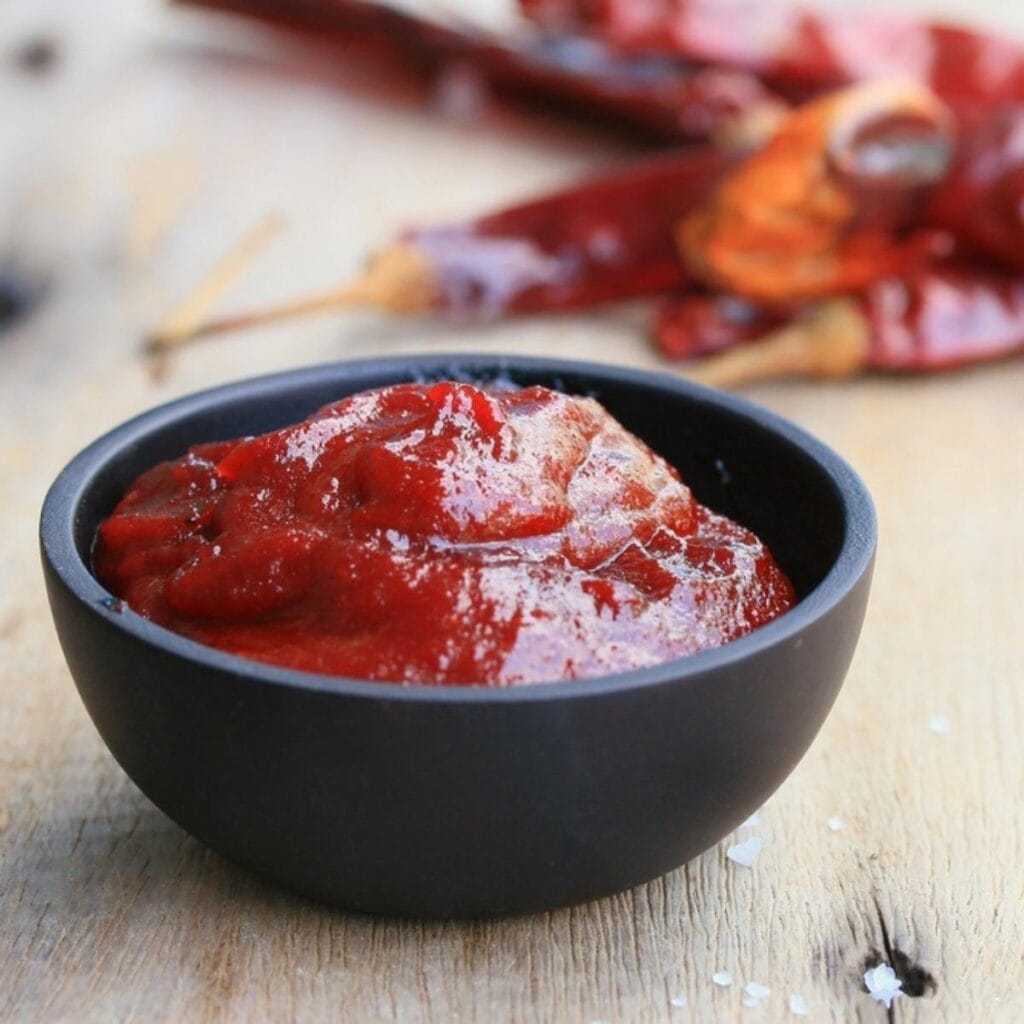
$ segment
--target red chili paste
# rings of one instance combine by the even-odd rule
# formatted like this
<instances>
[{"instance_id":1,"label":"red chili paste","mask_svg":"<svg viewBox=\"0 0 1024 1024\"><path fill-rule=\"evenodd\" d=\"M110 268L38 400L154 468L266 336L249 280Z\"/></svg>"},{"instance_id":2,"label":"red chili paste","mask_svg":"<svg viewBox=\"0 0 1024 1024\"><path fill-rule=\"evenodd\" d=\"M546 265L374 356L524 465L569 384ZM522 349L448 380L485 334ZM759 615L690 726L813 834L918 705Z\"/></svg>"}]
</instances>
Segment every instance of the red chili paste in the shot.
<instances>
[{"instance_id":1,"label":"red chili paste","mask_svg":"<svg viewBox=\"0 0 1024 1024\"><path fill-rule=\"evenodd\" d=\"M752 533L699 505L674 469L615 421L596 401L532 386L518 391L444 382L398 385L345 398L295 426L253 438L202 445L141 475L98 531L94 562L100 580L136 612L192 639L249 658L322 673L411 683L508 685L595 676L650 665L721 645L777 617L794 603L793 586Z\"/></svg>"}]
</instances>

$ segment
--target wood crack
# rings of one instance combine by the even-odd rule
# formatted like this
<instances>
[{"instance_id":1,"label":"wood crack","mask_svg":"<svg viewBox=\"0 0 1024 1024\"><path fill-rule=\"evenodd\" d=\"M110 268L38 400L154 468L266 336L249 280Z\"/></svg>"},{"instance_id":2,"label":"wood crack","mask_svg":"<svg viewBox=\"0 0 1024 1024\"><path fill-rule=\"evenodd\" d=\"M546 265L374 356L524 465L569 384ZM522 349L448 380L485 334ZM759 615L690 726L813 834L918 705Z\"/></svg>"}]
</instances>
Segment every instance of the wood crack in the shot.
<instances>
[{"instance_id":1,"label":"wood crack","mask_svg":"<svg viewBox=\"0 0 1024 1024\"><path fill-rule=\"evenodd\" d=\"M864 962L863 971L868 970L877 965L884 953L885 962L890 966L901 983L901 994L911 998L917 998L935 993L938 988L938 983L933 974L919 964L895 943L878 899L876 895L873 900L879 923L883 952L872 948ZM887 1018L890 1024L895 1024L895 1002L887 1009Z\"/></svg>"}]
</instances>

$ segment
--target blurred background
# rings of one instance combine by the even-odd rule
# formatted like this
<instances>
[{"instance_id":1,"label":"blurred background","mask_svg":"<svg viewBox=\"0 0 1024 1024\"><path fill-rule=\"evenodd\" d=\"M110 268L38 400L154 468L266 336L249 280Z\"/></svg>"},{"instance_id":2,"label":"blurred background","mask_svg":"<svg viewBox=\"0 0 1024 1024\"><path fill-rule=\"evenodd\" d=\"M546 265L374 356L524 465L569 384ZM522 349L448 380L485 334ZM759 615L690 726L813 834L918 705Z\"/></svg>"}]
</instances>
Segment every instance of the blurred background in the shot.
<instances>
[{"instance_id":1,"label":"blurred background","mask_svg":"<svg viewBox=\"0 0 1024 1024\"><path fill-rule=\"evenodd\" d=\"M491 102L449 81L431 93L405 77L241 18L141 0L111 0L100 7L44 0L9 0L4 6L0 91L4 128L0 141L0 263L14 304L33 307L32 344L17 343L24 327L13 323L5 339L4 385L45 371L59 378L61 365L79 382L94 368L98 384L114 365L133 386L111 398L125 407L148 401L154 383L135 343L159 325L229 250L264 227L271 236L225 293L217 309L244 309L351 279L372 249L406 227L465 218L569 182L638 151L633 141L571 118L536 116L526 104ZM529 320L466 329L428 323L386 323L366 315L324 316L199 345L177 361L151 394L158 396L223 379L239 369L286 366L419 345L514 345L528 351L546 351L562 337L580 341L597 359L660 362L643 339L642 313L618 308L595 315ZM522 27L511 0L405 0L405 8L503 31ZM956 1L903 0L899 8L958 17L1024 36L1024 7ZM892 4L848 0L832 8L887 10ZM72 346L78 351L73 366L60 356Z\"/></svg>"}]
</instances>

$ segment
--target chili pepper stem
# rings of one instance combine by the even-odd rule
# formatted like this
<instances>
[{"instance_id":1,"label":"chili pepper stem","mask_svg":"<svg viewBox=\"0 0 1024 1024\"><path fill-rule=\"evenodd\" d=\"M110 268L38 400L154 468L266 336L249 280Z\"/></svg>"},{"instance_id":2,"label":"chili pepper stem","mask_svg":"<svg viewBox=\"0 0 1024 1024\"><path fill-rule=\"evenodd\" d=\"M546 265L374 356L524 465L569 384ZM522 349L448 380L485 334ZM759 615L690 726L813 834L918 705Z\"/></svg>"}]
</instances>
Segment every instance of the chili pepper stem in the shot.
<instances>
[{"instance_id":1,"label":"chili pepper stem","mask_svg":"<svg viewBox=\"0 0 1024 1024\"><path fill-rule=\"evenodd\" d=\"M161 331L151 337L148 344L151 351L164 351L198 339L328 311L364 307L397 314L426 311L431 308L437 295L437 282L427 260L414 246L404 243L395 243L379 251L371 260L362 276L343 286L282 303L273 307L204 320L188 320L177 325L177 329Z\"/></svg>"},{"instance_id":2,"label":"chili pepper stem","mask_svg":"<svg viewBox=\"0 0 1024 1024\"><path fill-rule=\"evenodd\" d=\"M850 376L868 364L871 325L855 300L845 299L828 300L815 305L805 316L757 341L745 344L708 358L689 373L691 379L709 386L724 388L765 379L793 376L832 378Z\"/></svg>"},{"instance_id":3,"label":"chili pepper stem","mask_svg":"<svg viewBox=\"0 0 1024 1024\"><path fill-rule=\"evenodd\" d=\"M165 351L179 343L177 339L188 339L209 311L231 285L279 232L285 223L283 217L276 213L266 217L246 234L200 281L147 341L147 349L153 353Z\"/></svg>"}]
</instances>

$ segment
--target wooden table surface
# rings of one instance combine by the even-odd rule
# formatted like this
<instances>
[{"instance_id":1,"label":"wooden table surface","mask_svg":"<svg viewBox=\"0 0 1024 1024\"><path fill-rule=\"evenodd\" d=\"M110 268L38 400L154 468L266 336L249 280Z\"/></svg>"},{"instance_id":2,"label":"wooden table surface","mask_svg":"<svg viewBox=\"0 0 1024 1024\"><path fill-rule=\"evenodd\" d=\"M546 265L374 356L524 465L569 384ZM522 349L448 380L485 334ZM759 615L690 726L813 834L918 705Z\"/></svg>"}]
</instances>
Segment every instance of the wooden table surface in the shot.
<instances>
[{"instance_id":1,"label":"wooden table surface","mask_svg":"<svg viewBox=\"0 0 1024 1024\"><path fill-rule=\"evenodd\" d=\"M641 337L642 310L474 328L385 323L371 316L324 317L209 343L177 355L156 378L139 354L139 341L227 248L272 213L286 225L224 302L236 306L331 282L352 272L367 249L400 225L460 215L545 187L624 155L623 147L584 130L508 114L458 123L297 54L140 0L88 4L8 0L0 27L0 267L40 288L34 308L0 336L0 1021L713 1021L790 1019L789 993L805 999L813 1020L882 1021L887 1012L861 989L864 966L895 957L915 997L896 1000L897 1021L1018 1021L1024 1018L1024 759L1024 359L940 378L770 385L747 394L819 435L857 466L876 497L882 532L875 584L861 643L840 700L807 757L743 835L762 835L767 845L752 870L728 861L725 842L665 878L587 906L531 918L483 923L417 923L350 915L275 889L207 851L150 805L107 754L78 699L55 638L44 597L34 531L47 483L84 443L137 411L197 388L257 372L384 352L487 349L577 356L644 367L660 366ZM56 40L57 61L34 72L23 45L40 35ZM772 988L758 1009L744 1009L742 986L753 979ZM728 988L711 981L723 969L735 979Z\"/></svg>"}]
</instances>

